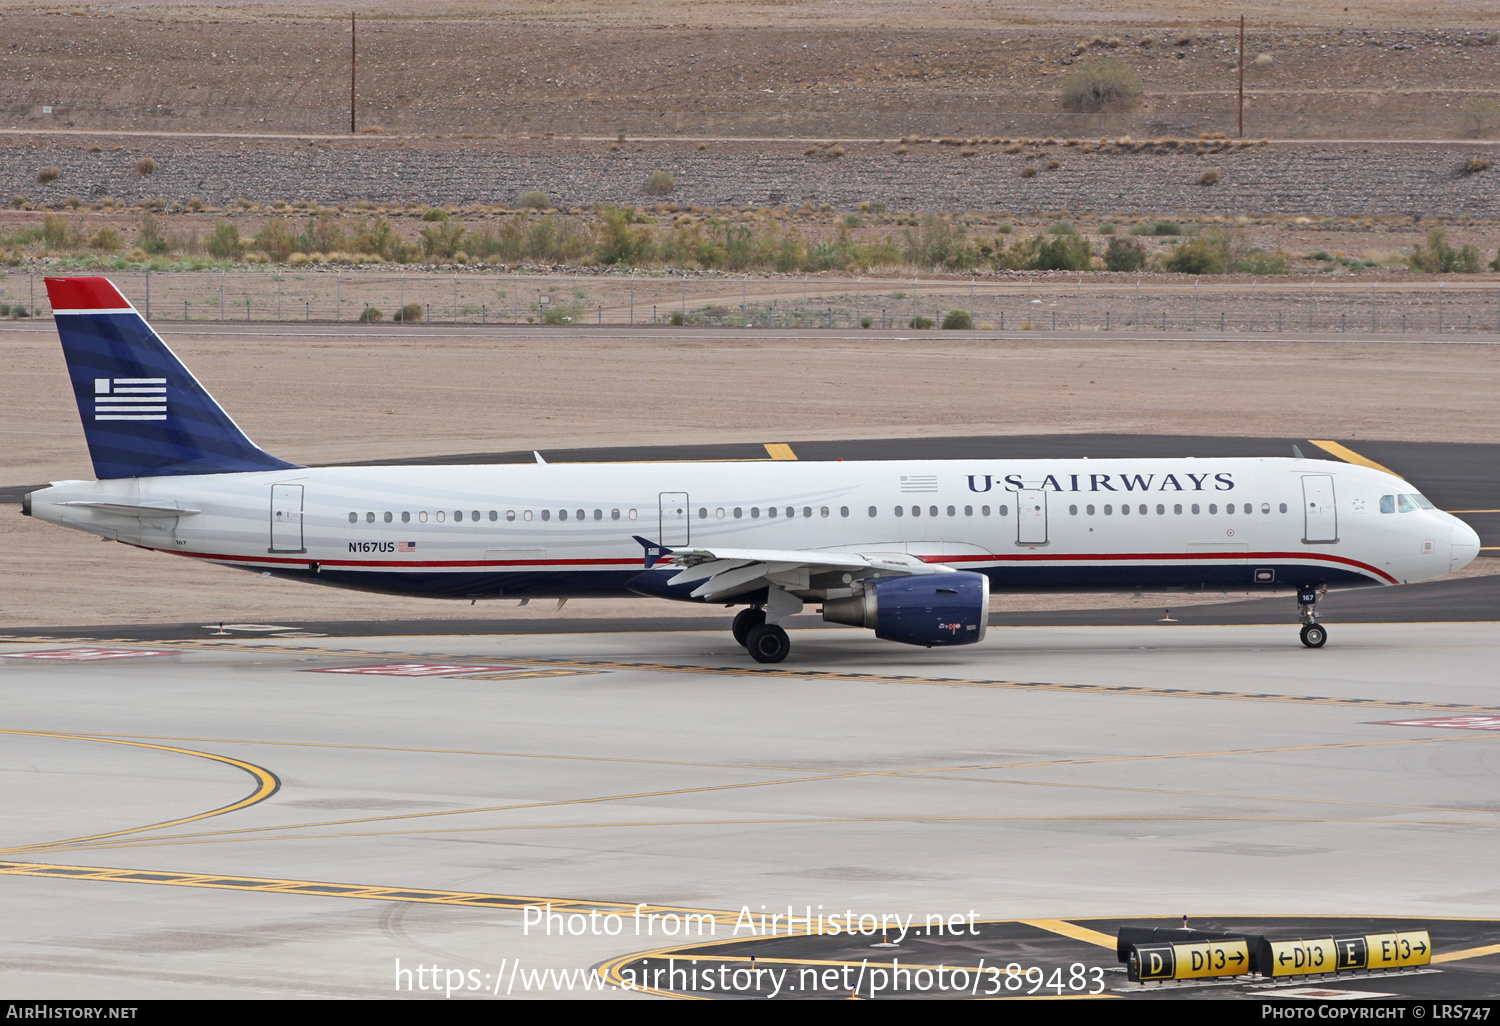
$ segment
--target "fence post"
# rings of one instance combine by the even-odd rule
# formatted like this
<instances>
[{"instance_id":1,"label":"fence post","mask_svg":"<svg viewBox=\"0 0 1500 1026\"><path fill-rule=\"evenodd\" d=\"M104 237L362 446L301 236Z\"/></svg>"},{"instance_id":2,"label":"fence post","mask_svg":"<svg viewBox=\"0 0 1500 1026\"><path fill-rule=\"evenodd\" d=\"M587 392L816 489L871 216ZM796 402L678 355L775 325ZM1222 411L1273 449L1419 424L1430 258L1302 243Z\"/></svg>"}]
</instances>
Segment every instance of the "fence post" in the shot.
<instances>
[{"instance_id":1,"label":"fence post","mask_svg":"<svg viewBox=\"0 0 1500 1026\"><path fill-rule=\"evenodd\" d=\"M277 286L277 321L280 322L282 318L282 289L283 279L279 272L276 276Z\"/></svg>"},{"instance_id":2,"label":"fence post","mask_svg":"<svg viewBox=\"0 0 1500 1026\"><path fill-rule=\"evenodd\" d=\"M971 273L971 285L969 299L969 316L972 328L974 320L974 297L975 279Z\"/></svg>"},{"instance_id":3,"label":"fence post","mask_svg":"<svg viewBox=\"0 0 1500 1026\"><path fill-rule=\"evenodd\" d=\"M514 293L513 297L514 311L513 322L519 325L519 275L517 271L515 278Z\"/></svg>"},{"instance_id":4,"label":"fence post","mask_svg":"<svg viewBox=\"0 0 1500 1026\"><path fill-rule=\"evenodd\" d=\"M341 323L341 269L336 270L336 316L335 323Z\"/></svg>"},{"instance_id":5,"label":"fence post","mask_svg":"<svg viewBox=\"0 0 1500 1026\"><path fill-rule=\"evenodd\" d=\"M682 280L682 304L681 309L683 326L686 326L686 297L687 271L684 269L684 276ZM805 279L804 281L804 293L805 291Z\"/></svg>"},{"instance_id":6,"label":"fence post","mask_svg":"<svg viewBox=\"0 0 1500 1026\"><path fill-rule=\"evenodd\" d=\"M148 322L151 317L150 269L145 270L145 318Z\"/></svg>"},{"instance_id":7,"label":"fence post","mask_svg":"<svg viewBox=\"0 0 1500 1026\"><path fill-rule=\"evenodd\" d=\"M1135 311L1134 322L1138 331L1141 330L1140 307L1140 278L1138 274L1135 293Z\"/></svg>"},{"instance_id":8,"label":"fence post","mask_svg":"<svg viewBox=\"0 0 1500 1026\"><path fill-rule=\"evenodd\" d=\"M1030 328L1031 323L1032 285L1032 279L1028 276L1027 283L1027 298L1025 328Z\"/></svg>"},{"instance_id":9,"label":"fence post","mask_svg":"<svg viewBox=\"0 0 1500 1026\"><path fill-rule=\"evenodd\" d=\"M30 317L35 318L34 270L29 269L28 273Z\"/></svg>"},{"instance_id":10,"label":"fence post","mask_svg":"<svg viewBox=\"0 0 1500 1026\"><path fill-rule=\"evenodd\" d=\"M457 294L458 276L455 268L453 282L453 317L455 325L458 323L458 313Z\"/></svg>"},{"instance_id":11,"label":"fence post","mask_svg":"<svg viewBox=\"0 0 1500 1026\"><path fill-rule=\"evenodd\" d=\"M635 278L635 272L633 268L632 271L630 285L630 304L629 325L633 327L634 294Z\"/></svg>"},{"instance_id":12,"label":"fence post","mask_svg":"<svg viewBox=\"0 0 1500 1026\"><path fill-rule=\"evenodd\" d=\"M1314 318L1314 285L1310 281L1309 286L1308 311L1308 322L1307 327L1310 332L1313 328Z\"/></svg>"},{"instance_id":13,"label":"fence post","mask_svg":"<svg viewBox=\"0 0 1500 1026\"><path fill-rule=\"evenodd\" d=\"M855 326L861 326L860 315L860 306L861 292L862 276L857 277L856 290L856 307Z\"/></svg>"},{"instance_id":14,"label":"fence post","mask_svg":"<svg viewBox=\"0 0 1500 1026\"><path fill-rule=\"evenodd\" d=\"M1376 291L1377 285L1372 282L1371 293L1371 329L1372 333L1378 331L1378 321Z\"/></svg>"},{"instance_id":15,"label":"fence post","mask_svg":"<svg viewBox=\"0 0 1500 1026\"><path fill-rule=\"evenodd\" d=\"M1075 307L1075 330L1082 331L1081 306L1081 271L1077 279L1077 289Z\"/></svg>"},{"instance_id":16,"label":"fence post","mask_svg":"<svg viewBox=\"0 0 1500 1026\"><path fill-rule=\"evenodd\" d=\"M1256 282L1252 278L1250 302L1250 313L1249 326L1248 331L1254 332L1255 314L1255 304L1256 292L1255 294Z\"/></svg>"},{"instance_id":17,"label":"fence post","mask_svg":"<svg viewBox=\"0 0 1500 1026\"><path fill-rule=\"evenodd\" d=\"M226 273L225 269L221 269L221 288L220 319L221 323L225 321L225 277Z\"/></svg>"},{"instance_id":18,"label":"fence post","mask_svg":"<svg viewBox=\"0 0 1500 1026\"><path fill-rule=\"evenodd\" d=\"M188 310L188 301L184 299L184 322L189 321Z\"/></svg>"},{"instance_id":19,"label":"fence post","mask_svg":"<svg viewBox=\"0 0 1500 1026\"><path fill-rule=\"evenodd\" d=\"M1198 325L1198 277L1195 276L1193 284L1193 301L1192 330L1196 332Z\"/></svg>"},{"instance_id":20,"label":"fence post","mask_svg":"<svg viewBox=\"0 0 1500 1026\"><path fill-rule=\"evenodd\" d=\"M398 292L398 303L399 309L404 309L405 305L404 300L404 265L400 276Z\"/></svg>"},{"instance_id":21,"label":"fence post","mask_svg":"<svg viewBox=\"0 0 1500 1026\"><path fill-rule=\"evenodd\" d=\"M1438 312L1438 333L1441 334L1443 330L1443 301L1442 282L1439 283L1437 308Z\"/></svg>"}]
</instances>

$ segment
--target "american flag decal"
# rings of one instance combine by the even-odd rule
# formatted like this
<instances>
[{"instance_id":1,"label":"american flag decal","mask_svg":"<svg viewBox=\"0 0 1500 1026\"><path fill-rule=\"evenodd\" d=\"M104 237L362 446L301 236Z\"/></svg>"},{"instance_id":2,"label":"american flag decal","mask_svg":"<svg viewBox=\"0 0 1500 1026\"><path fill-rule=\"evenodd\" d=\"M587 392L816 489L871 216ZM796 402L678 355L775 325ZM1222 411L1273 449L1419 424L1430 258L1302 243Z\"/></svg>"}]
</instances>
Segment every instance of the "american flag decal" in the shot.
<instances>
[{"instance_id":1,"label":"american flag decal","mask_svg":"<svg viewBox=\"0 0 1500 1026\"><path fill-rule=\"evenodd\" d=\"M900 491L905 492L938 492L937 475L900 475Z\"/></svg>"},{"instance_id":2,"label":"american flag decal","mask_svg":"<svg viewBox=\"0 0 1500 1026\"><path fill-rule=\"evenodd\" d=\"M163 421L167 419L166 378L97 378L94 383L94 420L99 421Z\"/></svg>"},{"instance_id":3,"label":"american flag decal","mask_svg":"<svg viewBox=\"0 0 1500 1026\"><path fill-rule=\"evenodd\" d=\"M414 552L416 549L416 543L408 541L398 542L398 552Z\"/></svg>"}]
</instances>

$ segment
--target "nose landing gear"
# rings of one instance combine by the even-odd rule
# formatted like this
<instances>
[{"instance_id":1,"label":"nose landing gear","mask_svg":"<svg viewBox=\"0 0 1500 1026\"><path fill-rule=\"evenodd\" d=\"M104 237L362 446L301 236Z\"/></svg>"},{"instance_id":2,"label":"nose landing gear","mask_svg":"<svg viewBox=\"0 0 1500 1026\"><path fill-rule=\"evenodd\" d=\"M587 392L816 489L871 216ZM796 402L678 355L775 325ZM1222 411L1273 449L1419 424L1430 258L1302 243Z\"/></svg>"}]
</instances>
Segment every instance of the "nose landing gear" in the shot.
<instances>
[{"instance_id":1,"label":"nose landing gear","mask_svg":"<svg viewBox=\"0 0 1500 1026\"><path fill-rule=\"evenodd\" d=\"M1326 594L1326 584L1323 585L1303 585L1299 587L1298 596L1299 619L1302 624L1300 635L1302 643L1309 648L1322 648L1327 641L1327 630L1317 622L1316 604L1322 594Z\"/></svg>"}]
</instances>

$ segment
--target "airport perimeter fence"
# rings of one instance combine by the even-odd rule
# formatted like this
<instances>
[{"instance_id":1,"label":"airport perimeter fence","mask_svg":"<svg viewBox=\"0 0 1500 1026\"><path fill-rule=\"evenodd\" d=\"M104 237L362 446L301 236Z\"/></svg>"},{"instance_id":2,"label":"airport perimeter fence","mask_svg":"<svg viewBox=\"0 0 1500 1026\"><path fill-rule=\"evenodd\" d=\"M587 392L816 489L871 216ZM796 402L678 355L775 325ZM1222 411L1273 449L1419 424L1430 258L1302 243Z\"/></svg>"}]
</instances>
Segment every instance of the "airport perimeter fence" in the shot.
<instances>
[{"instance_id":1,"label":"airport perimeter fence","mask_svg":"<svg viewBox=\"0 0 1500 1026\"><path fill-rule=\"evenodd\" d=\"M276 323L522 326L672 326L789 329L935 329L943 327L1035 332L1330 334L1500 336L1500 282L1341 283L1268 279L1226 281L1190 278L1169 282L1052 274L1028 278L838 278L637 272L526 275L500 272L394 273L387 269L107 272L140 311L155 323ZM51 314L41 273L0 271L0 318L47 317Z\"/></svg>"},{"instance_id":2,"label":"airport perimeter fence","mask_svg":"<svg viewBox=\"0 0 1500 1026\"><path fill-rule=\"evenodd\" d=\"M876 140L914 136L922 138L1073 137L1195 138L1206 132L1238 135L1238 111L1233 104L1196 110L1156 110L1149 104L1128 113L1072 114L1060 112L994 111L992 94L953 94L947 98L959 109L931 111L874 111L867 109L733 109L740 97L724 97L725 110L616 110L564 104L543 108L395 107L360 104L356 111L356 132L422 136L441 124L443 133L479 137L686 138ZM349 107L125 105L96 102L46 103L23 97L0 98L0 125L12 129L92 129L107 131L350 135ZM1244 138L1365 140L1492 139L1500 135L1500 111L1483 105L1470 110L1412 111L1244 111Z\"/></svg>"}]
</instances>

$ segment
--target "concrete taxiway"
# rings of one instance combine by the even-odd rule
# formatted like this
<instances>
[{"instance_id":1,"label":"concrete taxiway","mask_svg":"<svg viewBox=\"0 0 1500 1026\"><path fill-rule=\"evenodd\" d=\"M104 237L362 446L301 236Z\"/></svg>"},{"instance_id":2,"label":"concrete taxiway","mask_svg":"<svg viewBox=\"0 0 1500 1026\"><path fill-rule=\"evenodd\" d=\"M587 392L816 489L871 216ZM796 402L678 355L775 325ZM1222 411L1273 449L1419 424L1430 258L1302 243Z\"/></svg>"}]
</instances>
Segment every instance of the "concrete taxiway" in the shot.
<instances>
[{"instance_id":1,"label":"concrete taxiway","mask_svg":"<svg viewBox=\"0 0 1500 1026\"><path fill-rule=\"evenodd\" d=\"M1287 624L1000 628L976 647L933 652L888 645L854 629L797 632L793 660L771 668L753 664L725 633L640 631L539 635L324 638L205 637L111 645L37 641L0 644L0 785L7 796L0 847L0 988L17 997L357 996L433 995L554 995L567 989L559 973L610 966L607 995L624 996L620 971L676 944L775 938L733 930L741 913L839 914L957 918L980 932L964 951L1029 967L1099 966L1110 994L1128 987L1104 939L1114 924L1353 916L1363 926L1431 924L1438 970L1381 980L1378 992L1500 996L1500 890L1495 885L1500 727L1500 627L1493 623L1342 624L1325 650L1304 650ZM842 966L861 950L886 961L901 954L864 935L794 956ZM681 935L690 913L715 915L713 935ZM547 903L571 918L525 927Z\"/></svg>"}]
</instances>

